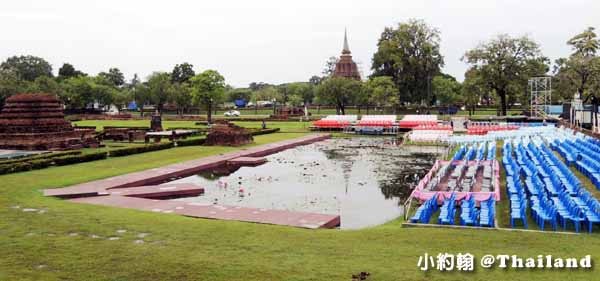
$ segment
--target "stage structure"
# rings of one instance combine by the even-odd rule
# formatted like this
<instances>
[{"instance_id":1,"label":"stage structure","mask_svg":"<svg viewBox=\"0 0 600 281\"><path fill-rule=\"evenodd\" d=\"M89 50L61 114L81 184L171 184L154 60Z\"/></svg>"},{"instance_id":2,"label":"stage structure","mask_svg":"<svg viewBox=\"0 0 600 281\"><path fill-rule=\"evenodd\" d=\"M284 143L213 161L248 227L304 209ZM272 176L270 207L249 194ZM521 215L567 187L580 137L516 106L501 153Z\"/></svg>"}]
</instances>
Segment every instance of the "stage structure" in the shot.
<instances>
[{"instance_id":1,"label":"stage structure","mask_svg":"<svg viewBox=\"0 0 600 281\"><path fill-rule=\"evenodd\" d=\"M528 80L528 83L530 91L530 110L531 116L546 118L548 114L547 111L548 108L551 104L551 96L552 90L551 77L547 76L543 76L539 77L533 77Z\"/></svg>"}]
</instances>

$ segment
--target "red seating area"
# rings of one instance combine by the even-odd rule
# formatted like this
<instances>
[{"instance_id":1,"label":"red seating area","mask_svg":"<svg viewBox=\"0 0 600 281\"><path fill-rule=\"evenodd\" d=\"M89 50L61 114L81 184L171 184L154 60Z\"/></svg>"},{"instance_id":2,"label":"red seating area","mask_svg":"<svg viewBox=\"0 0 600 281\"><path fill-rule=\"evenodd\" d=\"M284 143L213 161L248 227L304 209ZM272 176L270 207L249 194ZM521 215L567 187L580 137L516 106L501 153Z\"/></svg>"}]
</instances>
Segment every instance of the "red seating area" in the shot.
<instances>
[{"instance_id":1,"label":"red seating area","mask_svg":"<svg viewBox=\"0 0 600 281\"><path fill-rule=\"evenodd\" d=\"M322 120L324 119L313 122L313 126L318 128L331 129L341 129L351 125L351 121L339 120Z\"/></svg>"},{"instance_id":2,"label":"red seating area","mask_svg":"<svg viewBox=\"0 0 600 281\"><path fill-rule=\"evenodd\" d=\"M361 120L358 122L358 126L367 127L381 127L388 128L393 126L395 124L391 121L383 120Z\"/></svg>"},{"instance_id":3,"label":"red seating area","mask_svg":"<svg viewBox=\"0 0 600 281\"><path fill-rule=\"evenodd\" d=\"M428 126L432 126L437 125L437 121L428 121L410 120L402 120L398 122L400 128L413 128L422 125Z\"/></svg>"},{"instance_id":4,"label":"red seating area","mask_svg":"<svg viewBox=\"0 0 600 281\"><path fill-rule=\"evenodd\" d=\"M454 129L448 124L436 124L434 125L428 124L424 125L419 125L413 128L413 130L448 130L452 131Z\"/></svg>"},{"instance_id":5,"label":"red seating area","mask_svg":"<svg viewBox=\"0 0 600 281\"><path fill-rule=\"evenodd\" d=\"M470 135L484 135L491 131L499 131L514 130L518 129L518 126L510 125L505 126L497 125L471 125L468 127L467 134Z\"/></svg>"}]
</instances>

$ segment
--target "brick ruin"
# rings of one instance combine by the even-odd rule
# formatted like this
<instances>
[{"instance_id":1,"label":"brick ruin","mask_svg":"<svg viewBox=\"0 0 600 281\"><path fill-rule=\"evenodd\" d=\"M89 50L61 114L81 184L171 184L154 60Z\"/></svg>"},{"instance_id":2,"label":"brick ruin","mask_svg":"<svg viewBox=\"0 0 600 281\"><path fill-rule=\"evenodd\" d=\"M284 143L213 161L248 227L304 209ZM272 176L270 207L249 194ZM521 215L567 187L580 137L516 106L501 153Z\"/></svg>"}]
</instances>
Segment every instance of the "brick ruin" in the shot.
<instances>
[{"instance_id":1,"label":"brick ruin","mask_svg":"<svg viewBox=\"0 0 600 281\"><path fill-rule=\"evenodd\" d=\"M243 128L233 124L226 121L223 121L218 123L213 124L206 138L205 145L215 145L234 146L238 146L251 143L253 142L253 137L251 133L247 130Z\"/></svg>"},{"instance_id":2,"label":"brick ruin","mask_svg":"<svg viewBox=\"0 0 600 281\"><path fill-rule=\"evenodd\" d=\"M55 95L39 93L25 93L11 96L5 100L5 104L0 114L0 149L33 150L62 150L77 149L87 147L98 147L99 143L94 137L95 130L91 129L77 129L71 126L71 123L64 118L63 107L61 103Z\"/></svg>"}]
</instances>

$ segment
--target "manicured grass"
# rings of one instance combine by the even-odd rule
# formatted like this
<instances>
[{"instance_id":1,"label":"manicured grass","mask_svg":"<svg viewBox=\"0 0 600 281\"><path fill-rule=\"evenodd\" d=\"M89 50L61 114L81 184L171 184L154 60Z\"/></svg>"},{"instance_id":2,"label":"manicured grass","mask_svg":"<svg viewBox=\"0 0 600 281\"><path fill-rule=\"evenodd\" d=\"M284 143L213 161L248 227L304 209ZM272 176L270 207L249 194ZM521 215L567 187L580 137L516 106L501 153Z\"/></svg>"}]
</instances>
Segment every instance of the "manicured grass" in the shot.
<instances>
[{"instance_id":1,"label":"manicured grass","mask_svg":"<svg viewBox=\"0 0 600 281\"><path fill-rule=\"evenodd\" d=\"M381 226L355 231L325 230L311 230L237 222L188 218L182 216L73 203L41 196L41 189L68 185L239 149L223 147L183 147L172 149L73 165L0 176L0 280L350 280L352 275L364 270L371 273L369 280L592 280L598 277L597 270L486 270L479 267L472 273L446 272L420 272L417 267L418 257L426 253L434 255L445 252L457 254L468 252L478 257L488 254L515 254L535 257L541 253L565 257L599 253L600 249L600 234L564 235L548 233L529 233L498 231L415 228L402 228L400 219ZM257 145L303 135L295 133L278 133L255 137ZM45 213L23 212L24 208L44 209ZM106 237L121 237L111 242ZM142 233L149 233L145 238L137 237ZM134 242L143 239L143 245ZM127 230L123 234L116 230Z\"/></svg>"},{"instance_id":2,"label":"manicured grass","mask_svg":"<svg viewBox=\"0 0 600 281\"><path fill-rule=\"evenodd\" d=\"M150 127L150 120L84 120L80 121L71 122L75 125L80 126L96 126L96 131L102 131L104 126L115 126L138 127ZM205 128L206 126L195 125L196 121L163 121L162 124L164 129L174 128L185 127Z\"/></svg>"},{"instance_id":3,"label":"manicured grass","mask_svg":"<svg viewBox=\"0 0 600 281\"><path fill-rule=\"evenodd\" d=\"M74 122L72 123L81 126L96 126L96 130L100 131L105 126L129 126L127 127L144 126L149 127L151 121L147 120L83 120ZM282 132L307 132L312 122L288 121L267 121L266 124L268 128L280 128ZM207 126L195 125L196 121L163 121L162 124L164 129L185 127L194 128L205 128ZM248 128L261 128L262 124L262 121L235 121L234 123L240 126Z\"/></svg>"}]
</instances>

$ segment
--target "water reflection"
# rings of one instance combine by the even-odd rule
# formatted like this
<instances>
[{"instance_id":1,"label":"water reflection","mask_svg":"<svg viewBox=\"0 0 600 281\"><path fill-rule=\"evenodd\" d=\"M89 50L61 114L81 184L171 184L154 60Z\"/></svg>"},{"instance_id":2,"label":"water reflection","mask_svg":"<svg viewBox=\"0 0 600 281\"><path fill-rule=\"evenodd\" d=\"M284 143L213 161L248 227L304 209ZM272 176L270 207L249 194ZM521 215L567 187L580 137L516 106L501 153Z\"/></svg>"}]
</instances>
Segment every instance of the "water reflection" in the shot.
<instances>
[{"instance_id":1,"label":"water reflection","mask_svg":"<svg viewBox=\"0 0 600 281\"><path fill-rule=\"evenodd\" d=\"M334 214L341 214L341 228L360 228L380 224L402 215L401 203L409 195L414 182L428 171L442 149L433 147L399 146L395 138L383 137L358 137L347 139L334 139L286 150L267 157L268 163L255 167L222 167L202 174L180 179L175 182L193 182L205 187L205 194L200 197L177 199L210 204L217 204Z\"/></svg>"}]
</instances>

